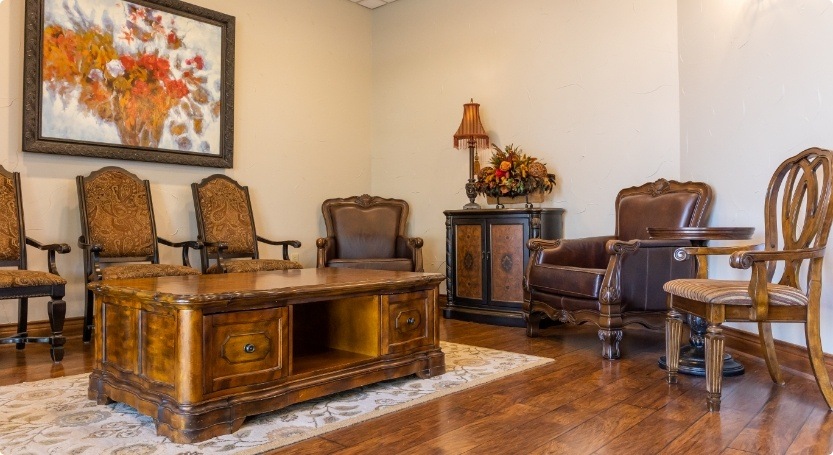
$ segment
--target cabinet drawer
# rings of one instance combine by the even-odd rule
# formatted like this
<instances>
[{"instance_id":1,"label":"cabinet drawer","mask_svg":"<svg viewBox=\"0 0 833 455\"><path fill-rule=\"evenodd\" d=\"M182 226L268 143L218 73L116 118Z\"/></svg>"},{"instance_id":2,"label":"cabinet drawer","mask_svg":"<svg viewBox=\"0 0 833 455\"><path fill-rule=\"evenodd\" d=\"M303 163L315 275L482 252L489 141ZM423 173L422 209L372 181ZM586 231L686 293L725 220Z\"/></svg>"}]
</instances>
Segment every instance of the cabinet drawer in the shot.
<instances>
[{"instance_id":1,"label":"cabinet drawer","mask_svg":"<svg viewBox=\"0 0 833 455\"><path fill-rule=\"evenodd\" d=\"M387 306L388 338L388 353L395 353L405 352L411 349L424 346L433 343L434 313L432 294L426 291L421 292L383 296Z\"/></svg>"},{"instance_id":2,"label":"cabinet drawer","mask_svg":"<svg viewBox=\"0 0 833 455\"><path fill-rule=\"evenodd\" d=\"M205 393L241 386L257 384L276 380L286 375L288 371L287 307L276 308L209 315L204 318L205 343L204 347L205 375Z\"/></svg>"}]
</instances>

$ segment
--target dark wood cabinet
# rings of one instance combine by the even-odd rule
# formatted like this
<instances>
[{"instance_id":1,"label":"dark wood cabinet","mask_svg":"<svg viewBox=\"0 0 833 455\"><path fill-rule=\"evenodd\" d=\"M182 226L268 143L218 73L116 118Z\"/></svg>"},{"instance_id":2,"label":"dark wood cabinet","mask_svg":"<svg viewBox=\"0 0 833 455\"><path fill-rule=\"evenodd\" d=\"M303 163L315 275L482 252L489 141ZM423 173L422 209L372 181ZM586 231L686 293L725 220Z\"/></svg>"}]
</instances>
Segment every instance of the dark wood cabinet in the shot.
<instances>
[{"instance_id":1,"label":"dark wood cabinet","mask_svg":"<svg viewBox=\"0 0 833 455\"><path fill-rule=\"evenodd\" d=\"M525 326L521 309L524 297L523 282L524 273L529 260L529 252L526 245L530 238L558 239L563 236L563 208L533 208L529 209L474 209L445 211L447 235L446 239L447 305L443 313L444 317L511 326Z\"/></svg>"}]
</instances>

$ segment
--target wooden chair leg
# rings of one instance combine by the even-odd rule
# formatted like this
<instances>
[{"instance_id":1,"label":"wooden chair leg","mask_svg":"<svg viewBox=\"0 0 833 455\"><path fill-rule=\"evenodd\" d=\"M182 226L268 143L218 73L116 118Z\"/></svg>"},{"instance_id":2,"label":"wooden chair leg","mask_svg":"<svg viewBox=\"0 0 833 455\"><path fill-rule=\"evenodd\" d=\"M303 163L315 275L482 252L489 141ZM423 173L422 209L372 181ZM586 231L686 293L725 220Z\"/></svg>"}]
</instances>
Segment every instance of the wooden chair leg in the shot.
<instances>
[{"instance_id":1,"label":"wooden chair leg","mask_svg":"<svg viewBox=\"0 0 833 455\"><path fill-rule=\"evenodd\" d=\"M526 333L528 337L535 337L539 336L540 326L542 318L542 314L537 312L533 312L528 314L526 324Z\"/></svg>"},{"instance_id":2,"label":"wooden chair leg","mask_svg":"<svg viewBox=\"0 0 833 455\"><path fill-rule=\"evenodd\" d=\"M18 319L17 332L19 336L24 336L24 337L28 335L28 298L19 298L18 301ZM25 342L21 342L16 344L16 349L25 349Z\"/></svg>"},{"instance_id":3,"label":"wooden chair leg","mask_svg":"<svg viewBox=\"0 0 833 455\"><path fill-rule=\"evenodd\" d=\"M670 384L676 384L678 381L677 374L678 376L680 345L682 330L682 323L681 314L672 308L668 313L666 321L666 352L667 382Z\"/></svg>"},{"instance_id":4,"label":"wooden chair leg","mask_svg":"<svg viewBox=\"0 0 833 455\"><path fill-rule=\"evenodd\" d=\"M767 322L758 322L759 337L767 366L771 377L774 382L779 385L783 385L785 384L778 361L776 356L772 332L771 323Z\"/></svg>"},{"instance_id":5,"label":"wooden chair leg","mask_svg":"<svg viewBox=\"0 0 833 455\"><path fill-rule=\"evenodd\" d=\"M724 351L724 337L721 326L718 324L709 323L705 337L705 360L707 399L708 412L718 412L720 409L720 405L722 386Z\"/></svg>"},{"instance_id":6,"label":"wooden chair leg","mask_svg":"<svg viewBox=\"0 0 833 455\"><path fill-rule=\"evenodd\" d=\"M805 332L810 362L818 386L829 408L833 411L833 390L825 364L820 337L820 323L819 312L809 311L805 326Z\"/></svg>"},{"instance_id":7,"label":"wooden chair leg","mask_svg":"<svg viewBox=\"0 0 833 455\"><path fill-rule=\"evenodd\" d=\"M50 342L51 347L50 352L51 357L54 362L59 362L63 359L64 353L64 345L66 340L62 333L65 320L66 310L66 306L65 301L58 297L53 296L49 303L47 308L51 331Z\"/></svg>"},{"instance_id":8,"label":"wooden chair leg","mask_svg":"<svg viewBox=\"0 0 833 455\"><path fill-rule=\"evenodd\" d=\"M599 329L598 334L599 338L602 342L602 358L610 360L618 359L621 357L620 344L623 334L623 330L621 329Z\"/></svg>"}]
</instances>

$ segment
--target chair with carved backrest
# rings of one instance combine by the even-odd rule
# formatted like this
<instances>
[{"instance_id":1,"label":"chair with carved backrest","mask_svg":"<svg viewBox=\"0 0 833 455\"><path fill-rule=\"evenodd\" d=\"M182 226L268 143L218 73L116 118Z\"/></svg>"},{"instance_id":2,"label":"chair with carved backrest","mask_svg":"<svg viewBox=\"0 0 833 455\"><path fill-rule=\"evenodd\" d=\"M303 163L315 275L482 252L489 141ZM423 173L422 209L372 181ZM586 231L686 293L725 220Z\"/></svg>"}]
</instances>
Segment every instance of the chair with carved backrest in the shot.
<instances>
[{"instance_id":1,"label":"chair with carved backrest","mask_svg":"<svg viewBox=\"0 0 833 455\"><path fill-rule=\"evenodd\" d=\"M66 305L64 300L66 280L58 274L55 261L56 253L64 254L71 250L67 244L54 244L44 245L25 235L20 176L17 172L11 173L0 165L0 267L4 267L0 272L0 299L18 299L18 320L17 333L0 339L0 344L15 343L18 349L23 349L26 343L46 343L51 346L50 353L53 360L57 362L63 359L65 339L63 333ZM28 332L28 300L33 297L48 297L47 310L51 335L47 336L33 337ZM47 252L48 272L28 270L26 246L31 246Z\"/></svg>"},{"instance_id":2,"label":"chair with carved backrest","mask_svg":"<svg viewBox=\"0 0 833 455\"><path fill-rule=\"evenodd\" d=\"M831 192L833 188L833 152L812 147L786 160L775 171L768 186L765 203L765 241L763 250L756 250L759 245L750 246L683 248L676 253L680 259L703 255L730 255L729 262L733 268L751 269L751 280L680 279L667 282L663 287L668 294L668 314L666 335L667 381L676 384L681 333L681 312L705 319L708 328L705 337L707 406L709 411L719 411L720 407L724 353L724 339L721 326L723 322L757 322L760 340L770 375L774 382L783 385L784 381L776 358L771 322L804 322L810 362L818 385L829 408L833 411L833 391L826 368L820 337L820 316L823 258L833 215Z\"/></svg>"},{"instance_id":3,"label":"chair with carved backrest","mask_svg":"<svg viewBox=\"0 0 833 455\"><path fill-rule=\"evenodd\" d=\"M316 244L318 249L317 267L336 267L378 269L400 271L423 271L422 254L423 239L416 237L405 237L405 230L409 212L409 206L405 200L374 197L365 194L361 196L327 199L322 204L322 212L328 237L318 239Z\"/></svg>"},{"instance_id":4,"label":"chair with carved backrest","mask_svg":"<svg viewBox=\"0 0 833 455\"><path fill-rule=\"evenodd\" d=\"M84 258L85 284L100 280L198 275L199 271L190 267L189 252L190 248L201 249L201 245L196 241L173 242L157 236L149 181L140 179L135 175L119 167L110 166L76 178L79 200L82 234L78 241L80 247L85 250ZM158 244L182 249L182 265L160 264ZM88 289L86 295L83 335L84 342L91 340L93 326L93 293Z\"/></svg>"},{"instance_id":5,"label":"chair with carved backrest","mask_svg":"<svg viewBox=\"0 0 833 455\"><path fill-rule=\"evenodd\" d=\"M647 228L698 227L705 225L712 202L712 189L703 182L679 182L660 179L640 186L623 189L618 193L615 204L616 235L574 239L549 240L531 239L528 243L532 255L525 276L525 285L529 295L522 306L529 336L536 336L541 322L545 318L571 324L593 323L599 327L603 358L615 359L620 357L619 345L625 325L636 324L655 329L662 329L666 310L662 284L669 279L694 276L694 261L678 262L672 258L676 247L692 245L689 241L649 239Z\"/></svg>"},{"instance_id":6,"label":"chair with carved backrest","mask_svg":"<svg viewBox=\"0 0 833 455\"><path fill-rule=\"evenodd\" d=\"M224 175L216 174L191 185L195 208L199 237L205 248L201 251L202 269L204 273L248 272L278 270L301 269L302 265L298 262L289 260L289 247L300 248L302 242L295 240L286 240L276 241L259 236L256 231L249 192L247 187ZM261 259L258 244L263 243L276 246L282 246L282 259Z\"/></svg>"}]
</instances>

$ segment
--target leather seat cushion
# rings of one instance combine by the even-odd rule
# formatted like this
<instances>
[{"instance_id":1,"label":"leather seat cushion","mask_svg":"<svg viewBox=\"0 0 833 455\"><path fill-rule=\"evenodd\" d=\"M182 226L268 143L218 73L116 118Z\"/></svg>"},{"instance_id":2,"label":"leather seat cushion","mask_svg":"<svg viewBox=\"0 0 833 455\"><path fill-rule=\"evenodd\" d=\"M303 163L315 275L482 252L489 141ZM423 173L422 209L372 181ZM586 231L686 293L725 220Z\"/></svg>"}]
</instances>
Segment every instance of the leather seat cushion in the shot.
<instances>
[{"instance_id":1,"label":"leather seat cushion","mask_svg":"<svg viewBox=\"0 0 833 455\"><path fill-rule=\"evenodd\" d=\"M410 259L392 258L381 258L379 259L336 259L330 260L327 264L328 267L355 268L359 269L372 269L398 271L413 271L413 263Z\"/></svg>"},{"instance_id":2,"label":"leather seat cushion","mask_svg":"<svg viewBox=\"0 0 833 455\"><path fill-rule=\"evenodd\" d=\"M528 281L529 288L539 292L593 299L598 299L600 287L605 273L605 269L582 268L544 264L534 264L530 269Z\"/></svg>"},{"instance_id":3,"label":"leather seat cushion","mask_svg":"<svg viewBox=\"0 0 833 455\"><path fill-rule=\"evenodd\" d=\"M40 271L18 270L2 270L0 273L0 288L26 287L35 286L42 286L65 285L67 282L63 277L49 273Z\"/></svg>"},{"instance_id":4,"label":"leather seat cushion","mask_svg":"<svg viewBox=\"0 0 833 455\"><path fill-rule=\"evenodd\" d=\"M749 281L699 279L675 279L664 284L663 289L670 294L691 300L715 304L751 306L753 302L748 292ZM770 305L797 306L807 305L809 298L800 290L789 286L770 283L766 286Z\"/></svg>"},{"instance_id":5,"label":"leather seat cushion","mask_svg":"<svg viewBox=\"0 0 833 455\"><path fill-rule=\"evenodd\" d=\"M271 259L246 259L244 260L228 260L223 262L228 273L255 272L264 271L299 269L304 268L301 264L295 261ZM206 273L221 273L219 266L215 264L207 269Z\"/></svg>"},{"instance_id":6,"label":"leather seat cushion","mask_svg":"<svg viewBox=\"0 0 833 455\"><path fill-rule=\"evenodd\" d=\"M199 271L191 267L165 264L131 264L127 265L115 265L106 267L102 269L102 279L106 280L117 279L151 278L155 277L174 276L201 275Z\"/></svg>"}]
</instances>

